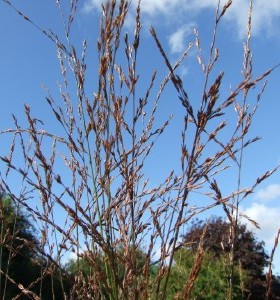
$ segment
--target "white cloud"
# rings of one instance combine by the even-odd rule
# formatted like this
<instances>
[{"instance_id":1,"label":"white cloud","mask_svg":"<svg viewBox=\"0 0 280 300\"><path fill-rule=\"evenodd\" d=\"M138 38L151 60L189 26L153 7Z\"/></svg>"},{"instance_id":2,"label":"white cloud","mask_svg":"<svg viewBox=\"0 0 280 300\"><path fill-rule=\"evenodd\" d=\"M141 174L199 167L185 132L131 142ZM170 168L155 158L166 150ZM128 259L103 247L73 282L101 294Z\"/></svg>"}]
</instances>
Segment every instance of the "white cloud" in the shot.
<instances>
[{"instance_id":1,"label":"white cloud","mask_svg":"<svg viewBox=\"0 0 280 300\"><path fill-rule=\"evenodd\" d=\"M172 53L181 53L185 50L187 43L186 39L193 31L193 29L195 25L192 23L181 26L179 29L169 36L168 41L170 48Z\"/></svg>"},{"instance_id":2,"label":"white cloud","mask_svg":"<svg viewBox=\"0 0 280 300\"><path fill-rule=\"evenodd\" d=\"M257 35L261 33L271 34L273 27L273 23L277 18L279 21L280 15L280 0L269 0L271 1L263 0L259 0L257 1L253 1L252 24L252 34ZM230 8L228 12L225 16L225 19L231 22L236 28L237 32L241 36L245 36L247 28L248 10L249 7L248 4L249 1L239 0L235 0Z\"/></svg>"},{"instance_id":3,"label":"white cloud","mask_svg":"<svg viewBox=\"0 0 280 300\"><path fill-rule=\"evenodd\" d=\"M86 1L83 8L84 10L84 12L88 13L96 9L99 10L101 9L101 1L99 0L89 0L87 1Z\"/></svg>"},{"instance_id":4,"label":"white cloud","mask_svg":"<svg viewBox=\"0 0 280 300\"><path fill-rule=\"evenodd\" d=\"M157 17L162 17L168 19L169 22L173 22L176 24L185 22L186 18L186 13L188 18L190 17L192 13L196 13L212 7L214 14L214 10L217 6L218 0L187 0L183 1L179 0L142 0L141 3L143 15L154 19ZM253 3L253 14L252 19L253 27L252 34L258 34L262 32L269 34L274 30L273 23L275 20L280 18L280 0L255 0ZM248 10L249 1L239 0L234 0L231 6L225 16L226 20L231 23L233 28L239 36L244 36L246 33L246 29ZM84 8L87 12L100 7L100 0L87 0L85 3ZM131 4L135 7L137 4L138 0L133 0ZM226 0L221 0L221 7L228 1Z\"/></svg>"},{"instance_id":5,"label":"white cloud","mask_svg":"<svg viewBox=\"0 0 280 300\"><path fill-rule=\"evenodd\" d=\"M189 74L189 68L185 66L180 66L179 71L179 75L180 73L181 78L184 77Z\"/></svg>"},{"instance_id":6,"label":"white cloud","mask_svg":"<svg viewBox=\"0 0 280 300\"><path fill-rule=\"evenodd\" d=\"M279 215L280 207L269 207L262 204L257 203L253 203L250 207L247 208L242 211L244 213L249 217L256 221L260 225L260 229L256 229L248 220L244 219L244 221L247 225L249 229L254 231L257 235L258 239L264 241L267 247L267 248L271 249L273 247L274 241L275 236L280 226L280 220Z\"/></svg>"},{"instance_id":7,"label":"white cloud","mask_svg":"<svg viewBox=\"0 0 280 300\"><path fill-rule=\"evenodd\" d=\"M170 10L174 9L174 7L177 7L181 1L182 0L152 0L154 1L148 0L142 0L141 6L142 8L142 12L150 15L163 14L168 14ZM134 3L137 3L137 1L134 1Z\"/></svg>"},{"instance_id":8,"label":"white cloud","mask_svg":"<svg viewBox=\"0 0 280 300\"><path fill-rule=\"evenodd\" d=\"M257 203L253 203L251 206L243 210L246 215L254 220L260 225L260 229L256 229L248 220L244 218L243 221L247 224L247 228L254 232L259 241L264 241L266 251L269 256L274 245L276 235L280 226L280 220L279 215L280 207L269 207L262 204ZM279 245L275 252L274 257L273 264L274 268L274 272L279 275L280 273L280 251Z\"/></svg>"},{"instance_id":9,"label":"white cloud","mask_svg":"<svg viewBox=\"0 0 280 300\"><path fill-rule=\"evenodd\" d=\"M158 261L161 259L162 251L162 250L159 246L154 253L152 255L152 261ZM164 260L165 263L168 264L170 260L170 253L168 253L166 258ZM166 250L167 252L167 249Z\"/></svg>"},{"instance_id":10,"label":"white cloud","mask_svg":"<svg viewBox=\"0 0 280 300\"><path fill-rule=\"evenodd\" d=\"M256 193L255 197L256 199L265 200L271 200L275 199L280 198L280 184L271 184L266 187L267 188L261 189Z\"/></svg>"},{"instance_id":11,"label":"white cloud","mask_svg":"<svg viewBox=\"0 0 280 300\"><path fill-rule=\"evenodd\" d=\"M69 260L77 260L78 257L76 253L74 252L70 252L69 255Z\"/></svg>"}]
</instances>

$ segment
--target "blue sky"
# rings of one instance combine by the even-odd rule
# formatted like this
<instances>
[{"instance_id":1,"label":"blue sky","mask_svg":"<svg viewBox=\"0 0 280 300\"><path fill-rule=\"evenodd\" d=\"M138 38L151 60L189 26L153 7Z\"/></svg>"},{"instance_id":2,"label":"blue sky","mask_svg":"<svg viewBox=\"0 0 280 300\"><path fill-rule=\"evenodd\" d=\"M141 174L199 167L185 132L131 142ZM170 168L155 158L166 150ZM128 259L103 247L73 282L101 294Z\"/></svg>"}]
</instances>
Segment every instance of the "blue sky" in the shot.
<instances>
[{"instance_id":1,"label":"blue sky","mask_svg":"<svg viewBox=\"0 0 280 300\"><path fill-rule=\"evenodd\" d=\"M1 40L0 55L0 91L1 107L0 130L12 127L11 114L15 114L24 125L23 103L30 105L34 114L46 124L50 129L55 131L56 122L50 117L42 85L46 86L54 96L59 93L57 84L61 79L55 46L29 23L20 18L10 7L0 1L0 36ZM154 26L161 41L170 58L173 63L194 39L193 29L197 28L200 34L202 46L206 57L212 35L215 9L217 1L209 0L142 0L142 19L143 23L140 58L143 64L139 64L140 82L146 87L153 69L158 68L159 78L163 78L168 73L149 32L150 25ZM279 136L280 120L279 116L280 106L280 69L276 69L270 77L251 131L250 136L260 135L263 139L245 152L245 167L242 173L243 185L245 187L253 183L255 178L280 163L280 143ZM225 71L224 85L221 94L228 93L230 87L241 80L243 45L246 32L248 1L235 0L222 22L217 38L217 45L220 50L220 60L216 72ZM280 62L280 2L276 0L256 0L253 9L252 49L254 57L254 72L255 76ZM257 236L266 242L268 251L273 244L274 237L280 225L280 173L278 172L260 186L256 192L242 204L242 211L260 224L261 230L256 231ZM161 138L156 149L158 159L152 161L149 171L155 182L161 174L167 174L168 170L179 167L179 161L172 160L178 153L179 138L182 126L182 111L171 85L165 93L160 109L159 121L165 120L170 114L174 114L173 121L167 131L167 138ZM99 0L81 1L72 32L72 39L79 49L84 38L88 39L89 49L89 77L93 91L96 84L96 41L98 34L100 13ZM63 34L63 27L60 21L60 15L54 1L41 0L43 1L13 1L17 6L41 28L50 29L59 34ZM196 61L196 55L194 51L179 70L193 102L201 96L201 72ZM221 182L225 190L229 192L235 188L230 177L223 177ZM1 136L1 156L8 151L8 143L6 137ZM124 27L129 33L133 33L131 16ZM275 264L280 265L280 251L277 249ZM19 188L15 182L14 189ZM136 5L132 0L132 7ZM256 99L252 98L252 104Z\"/></svg>"}]
</instances>

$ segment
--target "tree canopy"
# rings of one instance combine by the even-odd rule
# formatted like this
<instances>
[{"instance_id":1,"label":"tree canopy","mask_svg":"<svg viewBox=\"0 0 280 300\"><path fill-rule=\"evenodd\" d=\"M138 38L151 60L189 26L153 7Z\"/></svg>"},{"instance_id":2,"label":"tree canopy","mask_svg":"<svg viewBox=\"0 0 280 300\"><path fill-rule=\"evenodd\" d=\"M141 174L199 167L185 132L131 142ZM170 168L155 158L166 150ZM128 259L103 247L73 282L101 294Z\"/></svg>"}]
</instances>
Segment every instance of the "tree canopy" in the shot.
<instances>
[{"instance_id":1,"label":"tree canopy","mask_svg":"<svg viewBox=\"0 0 280 300\"><path fill-rule=\"evenodd\" d=\"M21 299L33 299L36 295L41 299L63 299L63 292L61 282L57 271L53 271L51 276L47 269L51 263L48 259L41 254L39 245L39 241L35 234L36 232L26 214L21 210L19 206L15 206L10 198L1 192L0 197L0 267L1 271L0 276L0 299L12 299L17 296ZM69 290L70 284L63 278L64 288Z\"/></svg>"},{"instance_id":2,"label":"tree canopy","mask_svg":"<svg viewBox=\"0 0 280 300\"><path fill-rule=\"evenodd\" d=\"M197 265L198 275L195 279L192 274L192 269L196 261L197 253L190 249L182 248L176 251L174 259L175 259L175 263L172 268L170 278L168 284L168 291L167 298L172 299L176 298L181 299L185 299L183 291L187 288L189 283L194 281L194 285L189 294L190 299L219 300L223 300L226 298L228 287L227 276L228 260L225 255L217 257L211 252L209 251L204 252L201 264ZM234 280L235 282L233 292L234 299L244 299L243 297L244 291L242 285L243 281L247 280L247 276L246 272L242 271L235 267L234 270Z\"/></svg>"},{"instance_id":3,"label":"tree canopy","mask_svg":"<svg viewBox=\"0 0 280 300\"><path fill-rule=\"evenodd\" d=\"M264 273L265 267L268 267L269 257L265 251L265 250L263 241L258 241L254 235L253 232L248 230L245 224L237 223L236 236L234 248L234 264L236 269L235 274L239 269L239 273L242 272L242 282L240 279L235 279L241 290L243 289L243 293L246 299L265 299L266 283L266 277ZM205 231L202 246L205 252L207 252L206 265L210 255L212 258L212 266L208 268L210 274L213 267L218 272L217 264L227 257L230 251L230 242L229 238L230 230L230 224L221 218L213 218L208 221L196 220L194 221L187 232L183 237L182 250L179 251L180 254L185 251L195 253L200 242L204 231ZM274 276L273 281L273 288L272 297L280 296L280 291L279 278ZM243 283L243 287L239 285ZM205 232L206 225L207 227Z\"/></svg>"}]
</instances>

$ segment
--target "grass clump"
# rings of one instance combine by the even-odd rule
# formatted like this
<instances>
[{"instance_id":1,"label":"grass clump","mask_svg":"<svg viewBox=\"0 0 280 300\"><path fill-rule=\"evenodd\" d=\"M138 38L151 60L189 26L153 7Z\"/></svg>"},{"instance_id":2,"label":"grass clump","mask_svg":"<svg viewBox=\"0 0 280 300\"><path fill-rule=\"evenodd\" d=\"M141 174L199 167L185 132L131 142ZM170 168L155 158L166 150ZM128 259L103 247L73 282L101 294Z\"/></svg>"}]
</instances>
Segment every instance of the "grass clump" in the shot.
<instances>
[{"instance_id":1,"label":"grass clump","mask_svg":"<svg viewBox=\"0 0 280 300\"><path fill-rule=\"evenodd\" d=\"M229 1L222 7L218 5L215 16L213 35L207 64L202 54L199 33L195 31L194 40L175 64L171 63L155 30L151 28L151 37L158 49L157 55L161 56L168 73L156 88L157 70L152 74L146 91L139 95L139 79L147 74L138 74L139 59L141 28L141 0L136 6L134 22L134 35L125 34L123 28L131 8L129 0L109 1L103 4L99 38L97 42L98 72L98 87L92 91L87 83L87 41L83 42L81 54L76 50L71 41L71 29L78 5L78 0L70 0L70 12L66 17L62 12L62 21L65 28L64 38L42 29L15 6L11 1L3 0L51 41L56 47L61 71L60 100L56 99L47 91L46 100L57 123L57 130L53 132L46 130L40 121L33 116L30 107L24 106L28 126L23 128L14 116L14 129L3 130L1 134L13 134L10 153L0 159L6 166L6 174L1 176L1 186L13 200L27 210L35 221L41 236L39 248L50 261L50 265L62 266L62 258L66 254L73 251L78 259L68 266L72 288L64 293L64 299L162 299L171 298L168 289L172 280L172 270L184 228L196 216L220 205L230 225L228 236L229 243L226 298L233 300L237 267L235 261L237 224L240 218L239 206L255 189L260 183L274 173L278 167L257 178L250 188L241 189L241 173L243 165L243 153L246 147L256 142L259 138L249 138L250 127L265 87L265 79L274 69L270 69L257 77L252 74L252 58L250 46L252 2L249 11L247 38L244 49L243 78L225 97L219 97L224 75L214 71L219 55L216 45L216 36L222 19L233 1ZM169 174L160 184L153 186L145 171L159 137L163 138L172 117L165 120L158 119L160 101L168 83L172 84L184 113L184 123L182 127L180 156L172 159L180 161L180 170L170 170ZM202 70L203 83L201 101L194 104L177 72L182 62L188 58L191 49L198 51L198 63ZM204 270L203 263L204 252L203 243L206 232L202 233L190 271L188 279L177 296L186 299L190 298L200 271ZM216 178L227 169L231 163L237 170L237 191L224 196ZM15 173L21 177L22 190L16 194L11 190L10 179ZM210 200L205 204L191 205L190 195L198 191ZM236 124L232 127L226 124L227 113L230 108L236 110ZM254 104L249 102L250 91L264 82ZM24 160L23 166L14 163L15 154L20 152ZM227 139L222 139L224 131L230 132ZM62 288L65 280L61 272L60 279ZM208 148L215 150L208 154ZM39 200L34 206L34 198ZM60 1L56 1L60 10ZM206 261L212 259L206 255Z\"/></svg>"}]
</instances>

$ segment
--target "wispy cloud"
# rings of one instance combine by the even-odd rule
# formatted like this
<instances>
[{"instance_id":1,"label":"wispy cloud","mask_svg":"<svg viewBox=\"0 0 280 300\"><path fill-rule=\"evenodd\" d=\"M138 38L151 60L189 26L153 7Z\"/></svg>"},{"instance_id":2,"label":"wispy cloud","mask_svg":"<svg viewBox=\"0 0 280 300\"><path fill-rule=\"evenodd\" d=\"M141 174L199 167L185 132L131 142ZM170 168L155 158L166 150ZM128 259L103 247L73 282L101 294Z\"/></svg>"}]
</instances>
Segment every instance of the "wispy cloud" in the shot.
<instances>
[{"instance_id":1,"label":"wispy cloud","mask_svg":"<svg viewBox=\"0 0 280 300\"><path fill-rule=\"evenodd\" d=\"M267 188L261 189L256 193L255 198L261 200L271 200L275 199L280 198L280 184L271 184L266 187Z\"/></svg>"},{"instance_id":2,"label":"wispy cloud","mask_svg":"<svg viewBox=\"0 0 280 300\"><path fill-rule=\"evenodd\" d=\"M170 48L172 53L180 53L185 50L187 44L186 38L193 32L193 28L195 27L194 23L192 23L181 26L179 29L169 36L168 41Z\"/></svg>"},{"instance_id":3,"label":"wispy cloud","mask_svg":"<svg viewBox=\"0 0 280 300\"><path fill-rule=\"evenodd\" d=\"M212 8L215 9L219 0L188 0L184 1L178 0L142 0L141 2L142 12L144 17L152 18L155 22L157 17L159 17L168 19L169 24L173 20L174 24L182 24L185 22L187 13L188 18L192 16L192 13L198 13L207 9ZM259 0L253 2L253 14L252 18L253 28L253 34L257 35L264 32L269 35L274 29L273 25L275 21L280 19L280 0ZM225 16L225 20L231 23L234 33L240 36L244 36L246 33L246 27L248 11L248 1L240 0L235 0L232 4ZM89 12L100 7L100 0L85 0L84 11ZM138 1L134 0L132 2L132 6L136 6ZM226 0L221 0L221 7L228 1Z\"/></svg>"},{"instance_id":4,"label":"wispy cloud","mask_svg":"<svg viewBox=\"0 0 280 300\"><path fill-rule=\"evenodd\" d=\"M269 0L271 1L263 0L253 1L252 24L252 34L255 35L263 34L264 33L269 36L274 31L273 26L274 22L280 19L280 0ZM239 36L244 36L246 33L246 29L248 10L248 1L238 0L234 0L232 6L226 15L225 14L225 19L232 23L235 27Z\"/></svg>"},{"instance_id":5,"label":"wispy cloud","mask_svg":"<svg viewBox=\"0 0 280 300\"><path fill-rule=\"evenodd\" d=\"M83 7L83 9L85 13L89 13L94 10L97 9L95 10L100 10L101 8L101 2L103 1L97 0L88 0L86 1L85 2L85 3Z\"/></svg>"}]
</instances>

